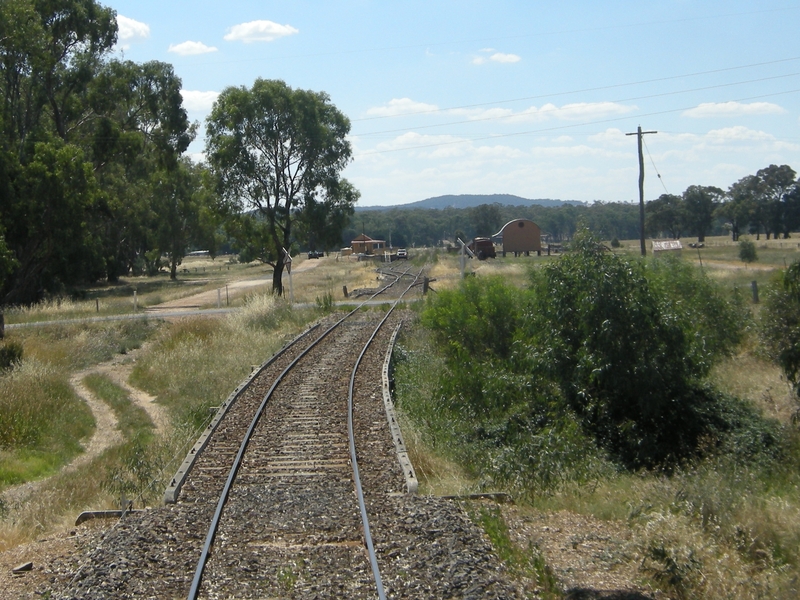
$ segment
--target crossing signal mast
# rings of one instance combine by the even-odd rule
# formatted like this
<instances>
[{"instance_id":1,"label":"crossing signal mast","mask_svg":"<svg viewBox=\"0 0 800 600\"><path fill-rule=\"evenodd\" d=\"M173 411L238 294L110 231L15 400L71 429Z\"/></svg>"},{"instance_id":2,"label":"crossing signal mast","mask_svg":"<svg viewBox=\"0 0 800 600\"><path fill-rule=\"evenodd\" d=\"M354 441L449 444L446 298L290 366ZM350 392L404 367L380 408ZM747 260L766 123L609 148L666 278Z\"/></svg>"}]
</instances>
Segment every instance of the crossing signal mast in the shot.
<instances>
[{"instance_id":1,"label":"crossing signal mast","mask_svg":"<svg viewBox=\"0 0 800 600\"><path fill-rule=\"evenodd\" d=\"M645 219L644 210L644 168L643 145L642 136L648 134L656 134L658 131L642 131L641 125L637 127L637 132L626 133L627 136L636 135L638 140L639 172L639 192L640 214L640 237L641 255L645 257L646 253L644 226Z\"/></svg>"}]
</instances>

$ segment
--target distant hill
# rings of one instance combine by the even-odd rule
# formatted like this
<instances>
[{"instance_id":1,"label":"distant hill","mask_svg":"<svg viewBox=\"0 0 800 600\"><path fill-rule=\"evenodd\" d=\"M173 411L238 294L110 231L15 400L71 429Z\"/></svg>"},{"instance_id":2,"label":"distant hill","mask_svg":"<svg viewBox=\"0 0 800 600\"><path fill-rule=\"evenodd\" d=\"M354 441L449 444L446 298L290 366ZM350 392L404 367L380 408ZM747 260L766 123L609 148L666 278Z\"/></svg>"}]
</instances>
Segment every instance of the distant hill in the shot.
<instances>
[{"instance_id":1,"label":"distant hill","mask_svg":"<svg viewBox=\"0 0 800 600\"><path fill-rule=\"evenodd\" d=\"M476 194L465 194L461 195L444 195L406 204L390 206L356 206L356 211L373 210L412 209L424 208L429 209L442 209L450 207L459 208L470 208L485 204L498 204L514 206L528 206L532 205L551 206L561 206L567 204L579 205L584 203L573 200L529 199L509 194L490 194L486 195Z\"/></svg>"}]
</instances>

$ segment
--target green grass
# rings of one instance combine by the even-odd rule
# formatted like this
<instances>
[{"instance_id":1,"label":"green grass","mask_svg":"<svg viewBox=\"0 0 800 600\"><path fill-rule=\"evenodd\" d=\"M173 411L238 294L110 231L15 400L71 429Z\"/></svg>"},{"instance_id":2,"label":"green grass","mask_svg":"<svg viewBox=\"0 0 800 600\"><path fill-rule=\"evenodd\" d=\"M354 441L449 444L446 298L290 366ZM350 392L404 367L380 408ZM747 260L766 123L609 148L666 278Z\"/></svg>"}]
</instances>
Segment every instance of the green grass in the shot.
<instances>
[{"instance_id":1,"label":"green grass","mask_svg":"<svg viewBox=\"0 0 800 600\"><path fill-rule=\"evenodd\" d=\"M84 378L83 383L93 394L111 407L117 418L120 430L126 439L132 439L138 435L145 434L154 428L153 423L146 411L132 403L126 391L118 386L106 376L98 373L93 373Z\"/></svg>"},{"instance_id":2,"label":"green grass","mask_svg":"<svg viewBox=\"0 0 800 600\"><path fill-rule=\"evenodd\" d=\"M0 376L0 488L10 485L39 478L52 472L82 451L79 441L93 432L93 419L91 413L84 403L79 400L72 390L65 373L35 360L25 359L20 366Z\"/></svg>"}]
</instances>

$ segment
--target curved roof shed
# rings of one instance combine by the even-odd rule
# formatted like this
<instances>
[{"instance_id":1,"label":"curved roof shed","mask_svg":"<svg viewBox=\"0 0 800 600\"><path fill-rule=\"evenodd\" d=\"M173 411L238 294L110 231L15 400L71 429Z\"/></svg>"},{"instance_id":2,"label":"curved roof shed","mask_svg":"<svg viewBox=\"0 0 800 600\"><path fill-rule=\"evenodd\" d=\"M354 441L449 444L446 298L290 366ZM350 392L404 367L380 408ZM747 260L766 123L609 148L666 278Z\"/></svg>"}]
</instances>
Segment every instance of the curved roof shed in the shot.
<instances>
[{"instance_id":1,"label":"curved roof shed","mask_svg":"<svg viewBox=\"0 0 800 600\"><path fill-rule=\"evenodd\" d=\"M503 252L512 252L516 253L536 251L541 253L541 231L539 225L528 219L516 219L507 223L495 236L502 237L503 248Z\"/></svg>"}]
</instances>

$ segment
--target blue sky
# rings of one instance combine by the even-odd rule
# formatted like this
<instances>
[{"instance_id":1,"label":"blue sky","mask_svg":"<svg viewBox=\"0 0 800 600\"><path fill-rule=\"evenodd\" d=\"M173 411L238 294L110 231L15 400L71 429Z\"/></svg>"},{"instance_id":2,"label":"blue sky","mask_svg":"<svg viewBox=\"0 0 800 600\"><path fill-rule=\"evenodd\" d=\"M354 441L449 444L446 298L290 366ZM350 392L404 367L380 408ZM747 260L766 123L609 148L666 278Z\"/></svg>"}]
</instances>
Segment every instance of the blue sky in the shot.
<instances>
[{"instance_id":1,"label":"blue sky","mask_svg":"<svg viewBox=\"0 0 800 600\"><path fill-rule=\"evenodd\" d=\"M639 126L659 133L645 136L645 198L684 191L689 185L714 185L727 189L731 183L770 164L788 164L800 172L800 2L787 0L735 1L650 0L607 2L352 0L303 1L115 0L103 3L117 10L120 27L118 54L138 62L153 60L170 62L182 80L185 106L202 127L189 152L202 156L204 121L217 94L228 86L251 86L256 78L281 79L293 87L327 92L336 106L350 118L354 159L343 174L361 191L361 205L396 205L445 194L509 193L529 198L628 201L638 199L638 162L635 136L625 136Z\"/></svg>"}]
</instances>

